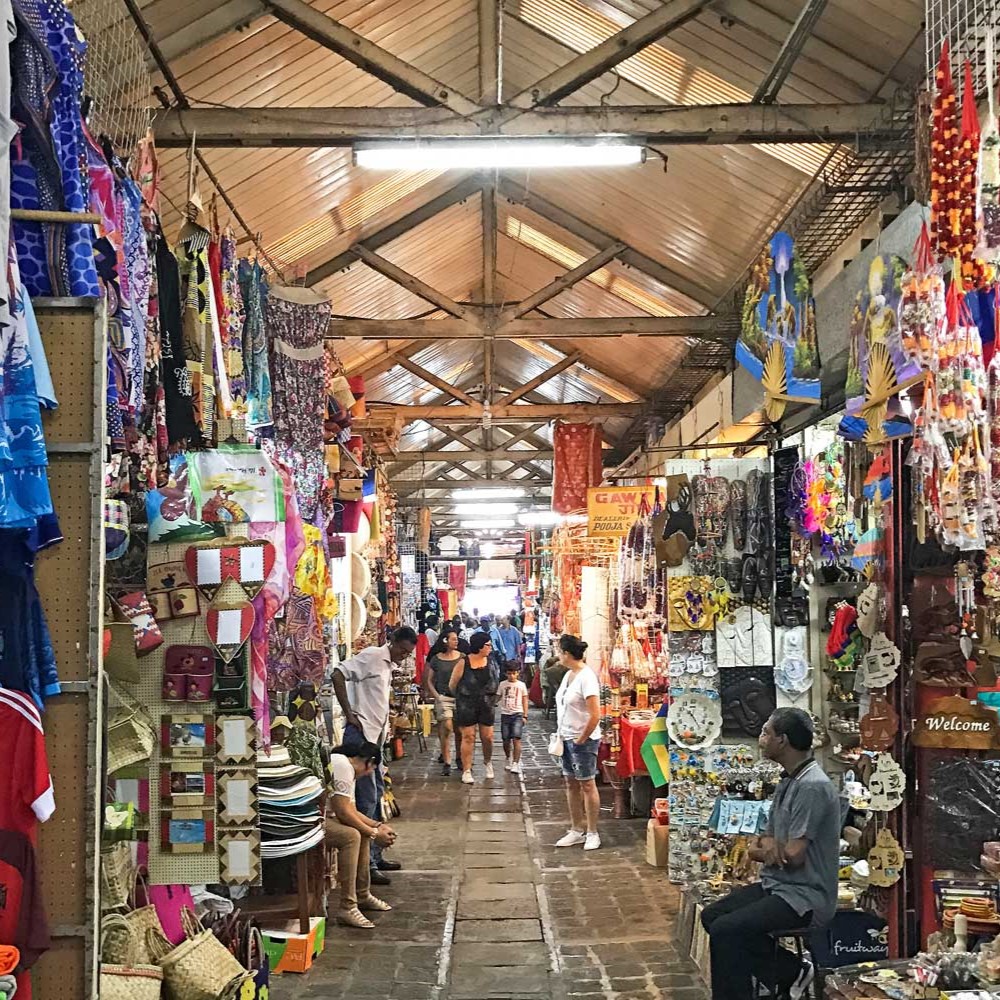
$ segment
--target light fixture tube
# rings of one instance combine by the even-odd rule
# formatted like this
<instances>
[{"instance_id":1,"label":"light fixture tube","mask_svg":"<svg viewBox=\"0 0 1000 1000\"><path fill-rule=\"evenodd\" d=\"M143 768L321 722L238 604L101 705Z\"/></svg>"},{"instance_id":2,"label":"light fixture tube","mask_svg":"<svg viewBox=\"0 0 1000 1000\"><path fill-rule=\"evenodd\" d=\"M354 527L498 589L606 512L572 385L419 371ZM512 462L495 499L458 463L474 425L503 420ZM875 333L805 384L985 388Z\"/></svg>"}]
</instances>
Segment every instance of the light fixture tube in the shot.
<instances>
[{"instance_id":1,"label":"light fixture tube","mask_svg":"<svg viewBox=\"0 0 1000 1000\"><path fill-rule=\"evenodd\" d=\"M463 142L405 142L355 147L354 157L357 167L385 170L508 169L564 168L635 165L645 161L644 146L615 143L578 144L553 141L512 139L486 139Z\"/></svg>"}]
</instances>

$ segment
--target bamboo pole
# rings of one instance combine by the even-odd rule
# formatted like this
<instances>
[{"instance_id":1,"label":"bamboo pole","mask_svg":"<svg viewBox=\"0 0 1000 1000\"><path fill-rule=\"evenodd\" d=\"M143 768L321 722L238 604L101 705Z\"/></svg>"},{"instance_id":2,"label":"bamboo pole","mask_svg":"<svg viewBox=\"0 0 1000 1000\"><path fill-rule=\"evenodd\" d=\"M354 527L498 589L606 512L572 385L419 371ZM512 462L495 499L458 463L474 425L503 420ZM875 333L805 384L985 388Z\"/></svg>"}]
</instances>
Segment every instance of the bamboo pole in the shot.
<instances>
[{"instance_id":1,"label":"bamboo pole","mask_svg":"<svg viewBox=\"0 0 1000 1000\"><path fill-rule=\"evenodd\" d=\"M11 219L15 221L21 221L45 223L78 223L85 224L102 222L103 218L100 214L88 212L80 212L20 209L11 209L10 214Z\"/></svg>"}]
</instances>

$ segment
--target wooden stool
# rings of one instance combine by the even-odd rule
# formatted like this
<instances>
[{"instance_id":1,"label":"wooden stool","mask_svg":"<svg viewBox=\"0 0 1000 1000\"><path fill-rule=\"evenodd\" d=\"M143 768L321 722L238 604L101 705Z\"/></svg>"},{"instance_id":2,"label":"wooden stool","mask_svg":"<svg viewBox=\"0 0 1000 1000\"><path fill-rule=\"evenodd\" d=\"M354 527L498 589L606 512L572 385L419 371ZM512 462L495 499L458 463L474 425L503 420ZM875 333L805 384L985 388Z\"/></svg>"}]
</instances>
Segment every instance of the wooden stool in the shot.
<instances>
[{"instance_id":1,"label":"wooden stool","mask_svg":"<svg viewBox=\"0 0 1000 1000\"><path fill-rule=\"evenodd\" d=\"M795 952L801 964L808 953L815 971L813 982L810 986L809 994L819 1000L821 999L819 970L813 957L810 941L814 928L799 928L787 930L776 930L769 934L773 944L772 970L768 981L758 980L754 998L759 998L767 995L760 992L762 988L769 990L769 996L773 999L779 997L779 984L777 980L777 958L782 939L793 939L795 946Z\"/></svg>"}]
</instances>

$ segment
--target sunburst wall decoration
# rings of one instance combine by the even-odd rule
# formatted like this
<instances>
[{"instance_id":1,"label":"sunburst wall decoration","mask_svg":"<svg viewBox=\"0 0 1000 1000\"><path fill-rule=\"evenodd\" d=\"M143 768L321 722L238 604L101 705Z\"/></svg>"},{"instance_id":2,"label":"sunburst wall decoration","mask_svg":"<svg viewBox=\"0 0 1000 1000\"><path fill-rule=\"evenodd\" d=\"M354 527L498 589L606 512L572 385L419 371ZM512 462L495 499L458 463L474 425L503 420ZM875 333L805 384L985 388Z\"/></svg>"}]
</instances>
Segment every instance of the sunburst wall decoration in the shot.
<instances>
[{"instance_id":1,"label":"sunburst wall decoration","mask_svg":"<svg viewBox=\"0 0 1000 1000\"><path fill-rule=\"evenodd\" d=\"M755 261L745 296L741 320L741 333L736 345L735 359L762 385L765 395L764 412L767 419L773 422L781 418L788 402L818 403L821 395L820 364L816 331L816 315L809 277L801 260L794 251L794 241L788 233L777 232Z\"/></svg>"}]
</instances>

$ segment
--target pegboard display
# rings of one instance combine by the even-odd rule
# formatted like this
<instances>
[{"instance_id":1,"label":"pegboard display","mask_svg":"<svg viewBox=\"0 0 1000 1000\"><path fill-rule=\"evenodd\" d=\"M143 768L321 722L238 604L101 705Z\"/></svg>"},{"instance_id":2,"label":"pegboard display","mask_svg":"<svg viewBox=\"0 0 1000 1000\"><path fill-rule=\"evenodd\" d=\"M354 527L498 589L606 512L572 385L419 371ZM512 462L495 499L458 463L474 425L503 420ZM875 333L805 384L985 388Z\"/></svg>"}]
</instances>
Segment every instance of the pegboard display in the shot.
<instances>
[{"instance_id":1,"label":"pegboard display","mask_svg":"<svg viewBox=\"0 0 1000 1000\"><path fill-rule=\"evenodd\" d=\"M35 579L48 621L64 693L48 702L43 720L56 801L56 814L38 830L38 862L53 944L33 968L34 996L55 1000L82 1000L97 994L97 967L94 933L99 917L98 877L100 772L103 750L103 687L101 663L103 560L101 443L103 438L106 363L106 328L103 303L84 299L36 299L33 303L59 403L57 411L44 411L43 420L49 457L49 482L64 541L40 554Z\"/></svg>"},{"instance_id":2,"label":"pegboard display","mask_svg":"<svg viewBox=\"0 0 1000 1000\"><path fill-rule=\"evenodd\" d=\"M926 65L928 88L933 90L935 71L940 55L943 42L947 39L950 47L952 71L958 84L965 59L970 61L977 97L983 97L987 88L986 40L991 31L996 45L1000 15L994 0L925 0L925 23Z\"/></svg>"}]
</instances>

